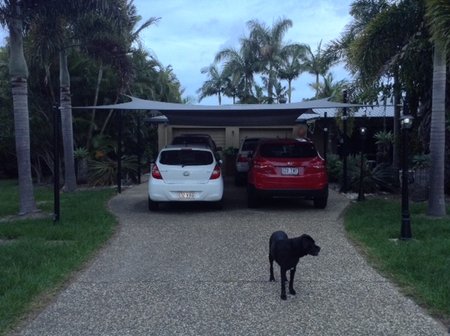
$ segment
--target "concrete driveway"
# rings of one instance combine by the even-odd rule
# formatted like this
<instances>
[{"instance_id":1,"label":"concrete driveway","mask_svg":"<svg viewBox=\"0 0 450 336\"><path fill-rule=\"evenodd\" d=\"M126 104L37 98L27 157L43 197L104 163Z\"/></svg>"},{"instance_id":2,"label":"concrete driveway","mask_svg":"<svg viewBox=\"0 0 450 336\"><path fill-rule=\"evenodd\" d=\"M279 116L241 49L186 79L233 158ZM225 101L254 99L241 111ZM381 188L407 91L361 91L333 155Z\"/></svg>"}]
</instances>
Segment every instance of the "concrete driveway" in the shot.
<instances>
[{"instance_id":1,"label":"concrete driveway","mask_svg":"<svg viewBox=\"0 0 450 336\"><path fill-rule=\"evenodd\" d=\"M274 201L257 210L246 209L245 189L227 185L224 211L219 211L202 206L168 206L155 213L147 211L146 184L128 189L113 199L109 205L120 221L119 232L82 273L45 309L19 331L20 335L231 335L448 335L447 330L371 268L347 240L339 216L348 203L346 198L331 191L328 207L324 210L313 209L311 202L301 201ZM297 296L288 295L288 301L280 301L279 268L275 267L277 283L269 282L268 241L271 232L282 229L292 236L309 233L323 249L318 257L305 257L299 262L295 284Z\"/></svg>"}]
</instances>

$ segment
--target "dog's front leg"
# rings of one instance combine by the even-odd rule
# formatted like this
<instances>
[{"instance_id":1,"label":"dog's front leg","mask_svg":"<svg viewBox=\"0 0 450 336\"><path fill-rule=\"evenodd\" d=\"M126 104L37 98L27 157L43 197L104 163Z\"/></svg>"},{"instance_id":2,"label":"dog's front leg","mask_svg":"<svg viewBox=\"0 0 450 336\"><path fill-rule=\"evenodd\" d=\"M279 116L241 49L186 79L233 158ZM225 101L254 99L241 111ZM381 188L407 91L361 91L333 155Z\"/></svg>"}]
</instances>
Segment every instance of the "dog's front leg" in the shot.
<instances>
[{"instance_id":1,"label":"dog's front leg","mask_svg":"<svg viewBox=\"0 0 450 336\"><path fill-rule=\"evenodd\" d=\"M270 271L270 277L269 281L275 281L273 267L273 262L274 260L271 254L269 254Z\"/></svg>"},{"instance_id":2,"label":"dog's front leg","mask_svg":"<svg viewBox=\"0 0 450 336\"><path fill-rule=\"evenodd\" d=\"M289 293L292 295L296 295L296 291L294 290L293 285L296 269L296 267L295 267L290 270L290 274L289 289Z\"/></svg>"},{"instance_id":3,"label":"dog's front leg","mask_svg":"<svg viewBox=\"0 0 450 336\"><path fill-rule=\"evenodd\" d=\"M280 296L282 300L286 300L287 299L286 292L286 282L287 280L286 275L287 269L283 268L280 268L281 276L281 296Z\"/></svg>"}]
</instances>

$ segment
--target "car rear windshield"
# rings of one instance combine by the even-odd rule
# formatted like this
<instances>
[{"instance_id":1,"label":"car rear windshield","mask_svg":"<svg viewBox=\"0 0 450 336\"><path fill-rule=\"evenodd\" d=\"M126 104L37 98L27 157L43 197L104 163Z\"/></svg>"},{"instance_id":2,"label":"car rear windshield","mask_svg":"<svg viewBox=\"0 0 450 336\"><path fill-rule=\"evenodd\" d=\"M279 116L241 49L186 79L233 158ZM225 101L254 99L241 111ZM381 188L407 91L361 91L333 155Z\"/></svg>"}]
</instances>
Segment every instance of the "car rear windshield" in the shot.
<instances>
[{"instance_id":1,"label":"car rear windshield","mask_svg":"<svg viewBox=\"0 0 450 336\"><path fill-rule=\"evenodd\" d=\"M213 163L213 157L210 151L206 151L187 149L183 149L181 150L168 150L161 152L160 159L160 164L171 165L184 165L182 166L191 165L209 165Z\"/></svg>"},{"instance_id":2,"label":"car rear windshield","mask_svg":"<svg viewBox=\"0 0 450 336\"><path fill-rule=\"evenodd\" d=\"M245 140L242 147L242 151L254 151L256 147L257 143L258 145L258 140Z\"/></svg>"},{"instance_id":3,"label":"car rear windshield","mask_svg":"<svg viewBox=\"0 0 450 336\"><path fill-rule=\"evenodd\" d=\"M268 144L262 144L260 150L260 154L262 157L279 158L309 158L317 156L317 152L313 144L309 143L302 143L298 143L280 144L266 143Z\"/></svg>"}]
</instances>

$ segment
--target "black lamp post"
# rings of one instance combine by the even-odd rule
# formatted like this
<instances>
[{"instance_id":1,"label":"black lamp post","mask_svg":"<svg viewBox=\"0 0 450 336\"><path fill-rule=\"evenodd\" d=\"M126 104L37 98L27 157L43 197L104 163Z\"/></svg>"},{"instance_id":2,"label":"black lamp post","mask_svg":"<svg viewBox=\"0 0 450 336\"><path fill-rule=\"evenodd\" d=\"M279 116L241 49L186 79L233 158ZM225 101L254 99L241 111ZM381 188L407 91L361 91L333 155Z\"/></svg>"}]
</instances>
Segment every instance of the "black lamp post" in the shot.
<instances>
[{"instance_id":1,"label":"black lamp post","mask_svg":"<svg viewBox=\"0 0 450 336\"><path fill-rule=\"evenodd\" d=\"M408 240L412 238L411 225L409 207L408 182L409 184L408 157L407 147L408 137L408 131L412 125L413 117L410 115L408 115L408 106L406 102L404 102L403 107L403 115L400 119L402 140L401 169L401 188L402 194L401 196L402 200L401 205L401 231L400 240Z\"/></svg>"},{"instance_id":2,"label":"black lamp post","mask_svg":"<svg viewBox=\"0 0 450 336\"><path fill-rule=\"evenodd\" d=\"M323 133L323 157L326 162L327 160L328 134L329 131L328 128L328 123L327 112L325 112L324 115L324 119L323 126L324 124Z\"/></svg>"},{"instance_id":3,"label":"black lamp post","mask_svg":"<svg viewBox=\"0 0 450 336\"><path fill-rule=\"evenodd\" d=\"M360 161L360 172L359 187L359 191L357 200L360 201L364 201L365 199L363 188L364 168L364 148L367 131L367 127L360 127L359 131L361 139Z\"/></svg>"},{"instance_id":4,"label":"black lamp post","mask_svg":"<svg viewBox=\"0 0 450 336\"><path fill-rule=\"evenodd\" d=\"M343 110L342 121L343 119L343 136L342 141L343 163L343 179L341 188L340 192L347 193L347 178L348 174L347 165L347 152L348 150L347 145L348 147L347 138L347 107L344 107ZM348 100L347 90L343 90L343 102L347 104Z\"/></svg>"}]
</instances>

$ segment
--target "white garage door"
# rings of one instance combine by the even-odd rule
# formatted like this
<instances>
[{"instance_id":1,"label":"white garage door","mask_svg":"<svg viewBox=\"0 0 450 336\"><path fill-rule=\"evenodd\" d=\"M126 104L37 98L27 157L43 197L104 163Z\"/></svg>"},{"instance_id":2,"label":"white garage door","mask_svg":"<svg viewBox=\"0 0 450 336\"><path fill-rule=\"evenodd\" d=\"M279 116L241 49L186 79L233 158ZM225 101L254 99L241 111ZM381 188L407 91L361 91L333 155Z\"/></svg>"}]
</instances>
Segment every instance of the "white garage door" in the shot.
<instances>
[{"instance_id":1,"label":"white garage door","mask_svg":"<svg viewBox=\"0 0 450 336\"><path fill-rule=\"evenodd\" d=\"M240 143L246 138L256 137L257 138L265 137L266 138L293 138L293 128L272 128L268 129L262 128L241 128L239 132Z\"/></svg>"},{"instance_id":2,"label":"white garage door","mask_svg":"<svg viewBox=\"0 0 450 336\"><path fill-rule=\"evenodd\" d=\"M183 134L208 134L212 137L216 144L216 146L220 147L225 148L225 128L173 128L172 131L173 137Z\"/></svg>"}]
</instances>

